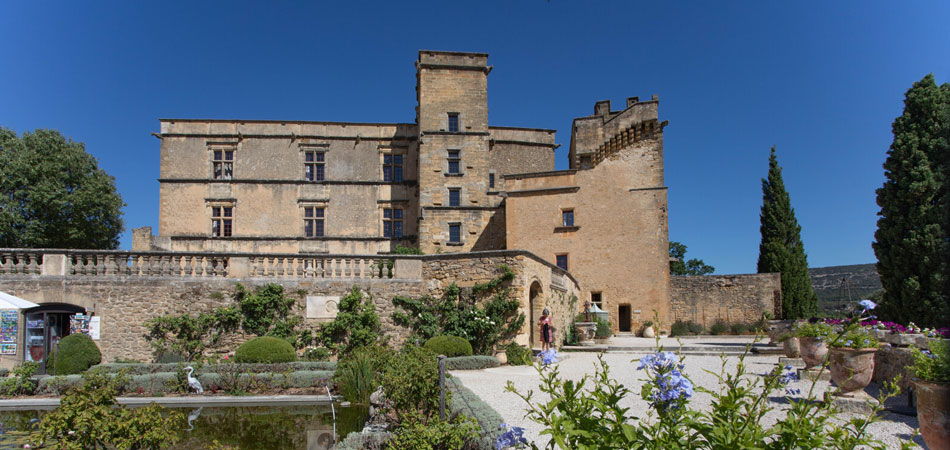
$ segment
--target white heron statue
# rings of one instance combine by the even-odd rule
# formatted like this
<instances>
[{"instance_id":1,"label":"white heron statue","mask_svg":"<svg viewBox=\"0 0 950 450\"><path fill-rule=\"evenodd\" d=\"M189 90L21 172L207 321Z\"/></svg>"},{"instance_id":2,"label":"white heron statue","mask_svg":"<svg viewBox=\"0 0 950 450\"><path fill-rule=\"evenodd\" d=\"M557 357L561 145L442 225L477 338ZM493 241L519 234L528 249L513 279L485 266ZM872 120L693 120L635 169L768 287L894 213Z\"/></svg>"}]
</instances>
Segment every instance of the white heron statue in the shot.
<instances>
[{"instance_id":1,"label":"white heron statue","mask_svg":"<svg viewBox=\"0 0 950 450\"><path fill-rule=\"evenodd\" d=\"M191 412L187 418L187 422L188 428L184 431L192 431L194 428L193 421L197 419L200 415L203 407L199 407Z\"/></svg>"},{"instance_id":2,"label":"white heron statue","mask_svg":"<svg viewBox=\"0 0 950 450\"><path fill-rule=\"evenodd\" d=\"M187 379L188 384L191 389L195 390L197 394L203 394L203 389L199 381L196 377L192 376L194 370L192 366L188 366L184 369L188 370Z\"/></svg>"}]
</instances>

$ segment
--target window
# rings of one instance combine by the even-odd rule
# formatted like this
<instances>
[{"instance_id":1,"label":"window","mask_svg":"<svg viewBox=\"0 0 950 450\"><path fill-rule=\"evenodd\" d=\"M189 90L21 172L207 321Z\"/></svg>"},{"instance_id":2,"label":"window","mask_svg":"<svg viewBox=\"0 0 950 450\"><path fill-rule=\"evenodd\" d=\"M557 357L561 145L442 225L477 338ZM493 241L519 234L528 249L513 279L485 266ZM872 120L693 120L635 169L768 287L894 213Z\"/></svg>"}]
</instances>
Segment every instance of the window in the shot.
<instances>
[{"instance_id":1,"label":"window","mask_svg":"<svg viewBox=\"0 0 950 450\"><path fill-rule=\"evenodd\" d=\"M461 243L461 223L453 223L449 225L449 243Z\"/></svg>"},{"instance_id":2,"label":"window","mask_svg":"<svg viewBox=\"0 0 950 450\"><path fill-rule=\"evenodd\" d=\"M459 132L459 113L448 113L448 132Z\"/></svg>"},{"instance_id":3,"label":"window","mask_svg":"<svg viewBox=\"0 0 950 450\"><path fill-rule=\"evenodd\" d=\"M574 227L574 210L562 210L562 227Z\"/></svg>"},{"instance_id":4,"label":"window","mask_svg":"<svg viewBox=\"0 0 950 450\"><path fill-rule=\"evenodd\" d=\"M305 179L308 181L325 181L325 152L321 151L305 151L305 161L304 165L305 171Z\"/></svg>"},{"instance_id":5,"label":"window","mask_svg":"<svg viewBox=\"0 0 950 450\"><path fill-rule=\"evenodd\" d=\"M448 174L460 174L460 150L448 150L448 154L447 158L448 164Z\"/></svg>"},{"instance_id":6,"label":"window","mask_svg":"<svg viewBox=\"0 0 950 450\"><path fill-rule=\"evenodd\" d=\"M602 294L601 292L591 292L591 303L592 305L596 305L598 308L603 309Z\"/></svg>"},{"instance_id":7,"label":"window","mask_svg":"<svg viewBox=\"0 0 950 450\"><path fill-rule=\"evenodd\" d=\"M560 255L556 255L556 265L560 268L566 271L568 270L568 255L566 254L562 254Z\"/></svg>"},{"instance_id":8,"label":"window","mask_svg":"<svg viewBox=\"0 0 950 450\"><path fill-rule=\"evenodd\" d=\"M403 209L395 208L387 208L383 210L383 236L389 238L401 238L403 235Z\"/></svg>"},{"instance_id":9,"label":"window","mask_svg":"<svg viewBox=\"0 0 950 450\"><path fill-rule=\"evenodd\" d=\"M228 180L232 178L233 170L233 164L234 150L213 150L213 179L223 179Z\"/></svg>"},{"instance_id":10,"label":"window","mask_svg":"<svg viewBox=\"0 0 950 450\"><path fill-rule=\"evenodd\" d=\"M304 209L304 231L306 237L320 237L324 236L324 230L325 210L323 207L311 206L306 206Z\"/></svg>"},{"instance_id":11,"label":"window","mask_svg":"<svg viewBox=\"0 0 950 450\"><path fill-rule=\"evenodd\" d=\"M460 196L460 188L450 188L449 191L449 206L457 207L461 205Z\"/></svg>"},{"instance_id":12,"label":"window","mask_svg":"<svg viewBox=\"0 0 950 450\"><path fill-rule=\"evenodd\" d=\"M228 237L232 236L232 227L233 207L229 206L214 206L212 209L212 237Z\"/></svg>"},{"instance_id":13,"label":"window","mask_svg":"<svg viewBox=\"0 0 950 450\"><path fill-rule=\"evenodd\" d=\"M403 155L384 155L383 174L384 181L389 182L403 182Z\"/></svg>"},{"instance_id":14,"label":"window","mask_svg":"<svg viewBox=\"0 0 950 450\"><path fill-rule=\"evenodd\" d=\"M495 188L495 175L494 173L490 173L489 176L489 188Z\"/></svg>"}]
</instances>

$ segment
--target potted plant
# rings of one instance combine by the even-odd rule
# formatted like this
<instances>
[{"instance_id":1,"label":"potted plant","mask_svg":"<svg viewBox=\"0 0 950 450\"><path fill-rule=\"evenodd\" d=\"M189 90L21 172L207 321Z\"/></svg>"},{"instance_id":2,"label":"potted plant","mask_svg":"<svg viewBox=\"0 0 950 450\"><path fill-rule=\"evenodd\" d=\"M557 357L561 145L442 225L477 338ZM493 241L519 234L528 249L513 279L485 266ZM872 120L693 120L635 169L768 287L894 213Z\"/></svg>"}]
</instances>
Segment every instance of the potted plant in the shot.
<instances>
[{"instance_id":1,"label":"potted plant","mask_svg":"<svg viewBox=\"0 0 950 450\"><path fill-rule=\"evenodd\" d=\"M649 321L644 322L643 327L642 335L646 338L654 338L655 336L655 331L653 327L653 322L648 320Z\"/></svg>"},{"instance_id":2,"label":"potted plant","mask_svg":"<svg viewBox=\"0 0 950 450\"><path fill-rule=\"evenodd\" d=\"M829 352L830 370L832 380L844 394L864 389L870 383L874 369L874 357L879 344L877 339L860 326L856 326L845 330L846 331L830 342L831 348Z\"/></svg>"},{"instance_id":3,"label":"potted plant","mask_svg":"<svg viewBox=\"0 0 950 450\"><path fill-rule=\"evenodd\" d=\"M602 320L598 319L595 334L595 340L594 338L596 344L606 344L612 333L611 326L610 328L609 322Z\"/></svg>"},{"instance_id":4,"label":"potted plant","mask_svg":"<svg viewBox=\"0 0 950 450\"><path fill-rule=\"evenodd\" d=\"M573 326L576 334L579 345L584 346L590 346L595 344L594 340L597 327L597 322L586 314L582 313L576 316Z\"/></svg>"},{"instance_id":5,"label":"potted plant","mask_svg":"<svg viewBox=\"0 0 950 450\"><path fill-rule=\"evenodd\" d=\"M794 335L799 338L801 357L805 363L807 369L817 366L823 362L828 352L828 338L833 335L833 331L828 324L821 322L813 323L801 323L796 325L794 329Z\"/></svg>"},{"instance_id":6,"label":"potted plant","mask_svg":"<svg viewBox=\"0 0 950 450\"><path fill-rule=\"evenodd\" d=\"M950 448L950 347L946 340L934 339L930 344L930 351L924 351L914 348L912 352L914 363L911 368L915 375L914 389L917 399L917 414L920 430L925 442L929 448Z\"/></svg>"}]
</instances>

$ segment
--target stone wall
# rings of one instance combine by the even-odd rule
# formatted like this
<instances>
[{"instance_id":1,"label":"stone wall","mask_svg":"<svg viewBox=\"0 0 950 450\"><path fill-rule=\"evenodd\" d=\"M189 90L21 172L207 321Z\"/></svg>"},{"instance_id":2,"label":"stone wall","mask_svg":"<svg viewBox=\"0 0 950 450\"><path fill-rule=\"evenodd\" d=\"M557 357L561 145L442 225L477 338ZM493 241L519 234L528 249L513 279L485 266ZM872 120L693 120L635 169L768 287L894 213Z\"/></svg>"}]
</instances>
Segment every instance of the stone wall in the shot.
<instances>
[{"instance_id":1,"label":"stone wall","mask_svg":"<svg viewBox=\"0 0 950 450\"><path fill-rule=\"evenodd\" d=\"M781 307L781 279L779 273L763 274L688 276L671 276L670 295L673 321L692 321L700 324L707 329L719 319L728 323L752 323L760 319L765 312L770 312L776 317L780 317Z\"/></svg>"}]
</instances>

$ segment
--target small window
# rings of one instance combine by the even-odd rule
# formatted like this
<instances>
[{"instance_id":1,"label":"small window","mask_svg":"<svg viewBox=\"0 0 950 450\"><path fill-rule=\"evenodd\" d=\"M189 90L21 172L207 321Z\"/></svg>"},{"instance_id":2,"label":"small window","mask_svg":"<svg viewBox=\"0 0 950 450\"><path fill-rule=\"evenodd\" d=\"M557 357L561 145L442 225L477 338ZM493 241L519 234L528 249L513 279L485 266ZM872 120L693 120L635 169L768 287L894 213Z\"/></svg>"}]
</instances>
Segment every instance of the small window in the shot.
<instances>
[{"instance_id":1,"label":"small window","mask_svg":"<svg viewBox=\"0 0 950 450\"><path fill-rule=\"evenodd\" d=\"M489 176L489 188L495 188L495 175L494 173L490 173Z\"/></svg>"},{"instance_id":2,"label":"small window","mask_svg":"<svg viewBox=\"0 0 950 450\"><path fill-rule=\"evenodd\" d=\"M460 196L460 188L449 189L449 206L457 207L461 205Z\"/></svg>"},{"instance_id":3,"label":"small window","mask_svg":"<svg viewBox=\"0 0 950 450\"><path fill-rule=\"evenodd\" d=\"M305 179L308 181L325 181L325 152L321 151L305 151Z\"/></svg>"},{"instance_id":4,"label":"small window","mask_svg":"<svg viewBox=\"0 0 950 450\"><path fill-rule=\"evenodd\" d=\"M566 254L562 254L560 255L556 255L556 265L560 268L566 271L568 270L568 255Z\"/></svg>"},{"instance_id":5,"label":"small window","mask_svg":"<svg viewBox=\"0 0 950 450\"><path fill-rule=\"evenodd\" d=\"M461 243L461 224L457 223L452 223L454 224L449 224L449 243Z\"/></svg>"},{"instance_id":6,"label":"small window","mask_svg":"<svg viewBox=\"0 0 950 450\"><path fill-rule=\"evenodd\" d=\"M448 161L448 174L460 174L460 150L448 150L447 163Z\"/></svg>"},{"instance_id":7,"label":"small window","mask_svg":"<svg viewBox=\"0 0 950 450\"><path fill-rule=\"evenodd\" d=\"M393 208L387 208L383 210L383 236L389 238L399 238L403 237L403 209Z\"/></svg>"},{"instance_id":8,"label":"small window","mask_svg":"<svg viewBox=\"0 0 950 450\"><path fill-rule=\"evenodd\" d=\"M602 293L600 292L591 292L591 304L596 306L601 309L604 309L602 299Z\"/></svg>"},{"instance_id":9,"label":"small window","mask_svg":"<svg viewBox=\"0 0 950 450\"><path fill-rule=\"evenodd\" d=\"M459 132L460 127L459 126L459 113L448 113L448 132Z\"/></svg>"},{"instance_id":10,"label":"small window","mask_svg":"<svg viewBox=\"0 0 950 450\"><path fill-rule=\"evenodd\" d=\"M384 181L389 182L403 182L403 155L384 155L383 174Z\"/></svg>"},{"instance_id":11,"label":"small window","mask_svg":"<svg viewBox=\"0 0 950 450\"><path fill-rule=\"evenodd\" d=\"M214 206L212 209L212 218L211 222L212 228L212 237L228 237L232 236L232 227L233 207L229 206Z\"/></svg>"},{"instance_id":12,"label":"small window","mask_svg":"<svg viewBox=\"0 0 950 450\"><path fill-rule=\"evenodd\" d=\"M218 179L231 180L233 173L233 166L234 150L215 150L212 152L213 164L213 178Z\"/></svg>"},{"instance_id":13,"label":"small window","mask_svg":"<svg viewBox=\"0 0 950 450\"><path fill-rule=\"evenodd\" d=\"M562 227L574 227L574 210L562 210Z\"/></svg>"},{"instance_id":14,"label":"small window","mask_svg":"<svg viewBox=\"0 0 950 450\"><path fill-rule=\"evenodd\" d=\"M304 209L304 232L306 237L320 237L324 236L325 226L325 210L323 207L307 206Z\"/></svg>"}]
</instances>

